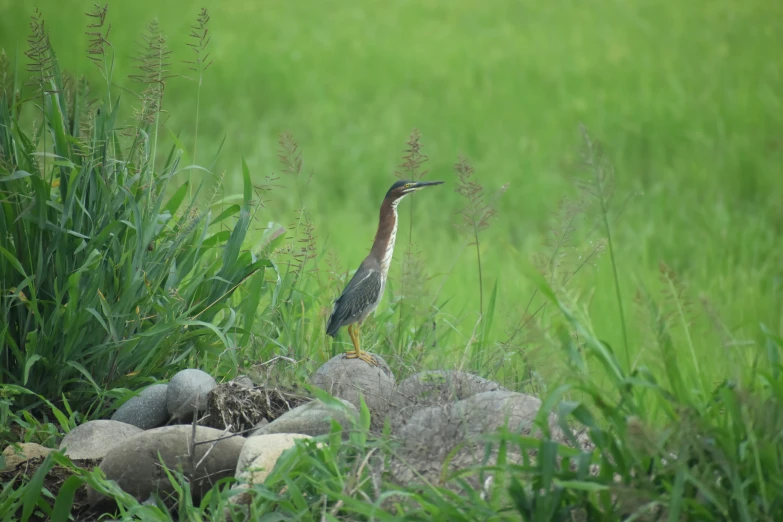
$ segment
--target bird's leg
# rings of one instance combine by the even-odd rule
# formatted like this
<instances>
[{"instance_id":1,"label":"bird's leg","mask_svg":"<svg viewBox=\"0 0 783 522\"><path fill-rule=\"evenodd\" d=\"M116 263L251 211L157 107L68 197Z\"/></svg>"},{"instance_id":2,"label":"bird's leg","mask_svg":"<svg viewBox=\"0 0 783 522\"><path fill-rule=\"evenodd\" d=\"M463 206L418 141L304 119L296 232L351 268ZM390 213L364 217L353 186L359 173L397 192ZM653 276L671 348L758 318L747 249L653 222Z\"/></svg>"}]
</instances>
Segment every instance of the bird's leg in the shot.
<instances>
[{"instance_id":1,"label":"bird's leg","mask_svg":"<svg viewBox=\"0 0 783 522\"><path fill-rule=\"evenodd\" d=\"M347 326L349 336L354 346L354 350L345 352L345 358L357 358L359 354L358 355L357 342L355 337L354 328L354 323Z\"/></svg>"},{"instance_id":2,"label":"bird's leg","mask_svg":"<svg viewBox=\"0 0 783 522\"><path fill-rule=\"evenodd\" d=\"M378 366L378 363L373 356L365 352L362 352L360 346L360 323L354 323L348 326L348 332L354 346L354 350L345 352L344 358L351 359L357 358L362 360L373 366Z\"/></svg>"},{"instance_id":3,"label":"bird's leg","mask_svg":"<svg viewBox=\"0 0 783 522\"><path fill-rule=\"evenodd\" d=\"M356 341L354 342L356 350L357 357L362 360L373 366L378 366L378 363L373 356L366 352L362 352L360 348L360 343L361 339L360 334L361 323L359 321L356 325L355 333Z\"/></svg>"}]
</instances>

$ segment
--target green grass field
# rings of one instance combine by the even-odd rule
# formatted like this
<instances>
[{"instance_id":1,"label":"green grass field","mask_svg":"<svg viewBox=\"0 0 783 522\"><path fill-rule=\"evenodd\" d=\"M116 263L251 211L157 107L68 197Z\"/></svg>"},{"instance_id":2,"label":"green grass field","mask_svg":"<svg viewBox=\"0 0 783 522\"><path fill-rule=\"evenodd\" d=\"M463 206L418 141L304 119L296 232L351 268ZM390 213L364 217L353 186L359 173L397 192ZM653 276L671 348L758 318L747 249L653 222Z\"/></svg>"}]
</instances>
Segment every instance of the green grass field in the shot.
<instances>
[{"instance_id":1,"label":"green grass field","mask_svg":"<svg viewBox=\"0 0 783 522\"><path fill-rule=\"evenodd\" d=\"M631 354L639 351L644 330L631 304L640 284L657 288L660 262L666 262L689 287L690 296L708 299L737 341L756 339L760 324L781 328L781 213L780 166L783 159L783 68L774 51L783 44L782 7L765 1L591 3L463 2L365 2L361 6L339 2L260 3L235 1L210 4L213 65L206 71L200 97L197 161L211 158L224 136L226 141L214 172L225 172L229 190L239 190L240 155L245 157L256 181L279 171L277 141L281 132L290 132L300 145L311 180L301 194L311 214L319 249L333 252L343 269L355 269L372 241L380 197L390 184L411 128L421 129L430 179L443 179L450 184L405 202L393 274L398 274L408 238L409 206L416 206L413 236L436 288L446 278L440 300L464 338L452 337L457 350L477 319L478 284L475 257L453 225L462 202L454 190L453 162L464 152L489 195L508 182L494 222L481 241L486 289L498 282L496 318L490 338L501 342L519 321L533 290L524 268L535 254L548 252L545 245L559 199L574 194L572 178L585 175L575 164L581 122L602 142L617 171L610 218ZM111 38L117 53L116 84L131 87L133 47L146 22L156 16L170 40L172 73L189 74L181 60L190 58L185 38L201 4L137 2L110 5ZM598 334L616 348L624 345L609 256L604 254L569 285L581 298ZM96 78L98 70L85 58L86 38L73 38L85 24L88 2L39 2L63 67ZM180 132L185 145L192 148L196 113L196 85L180 77L168 81L164 106L172 116L164 121L164 132ZM23 51L32 2L5 2L0 5L0 44L10 52ZM702 372L717 379L737 365L715 349L715 337L699 334L692 339ZM257 224L293 222L300 198L295 190L274 190ZM596 213L587 213L577 232L578 238L595 223ZM547 376L553 358L543 353L538 370ZM127 110L136 101L129 92L123 98ZM293 186L284 174L278 184ZM682 365L692 364L684 349ZM706 316L697 301L696 315Z\"/></svg>"},{"instance_id":2,"label":"green grass field","mask_svg":"<svg viewBox=\"0 0 783 522\"><path fill-rule=\"evenodd\" d=\"M383 195L396 178L413 128L420 130L427 179L447 182L403 201L390 285L378 312L364 326L364 348L386 356L400 379L416 369L462 367L543 398L577 400L599 412L596 420L580 408L572 416L592 428L605 466L631 481L653 460L674 451L710 458L672 463L650 487L674 521L680 509L699 514L695 491L707 496L716 514L750 522L750 508L771 518L780 506L768 493L783 467L773 441L780 438L783 391L779 351L783 344L783 70L783 4L765 0L694 2L541 2L523 1L380 2L115 2L107 11L114 62L110 100L105 99L106 81L87 55L90 2L0 0L0 46L9 58L0 67L0 281L2 288L0 335L0 439L46 439L85 418L99 418L112 400L150 380L164 379L183 366L202 366L227 379L279 354L302 362L290 377L301 378L350 343L344 331L333 344L323 333L331 302L370 248ZM55 76L27 84L18 104L10 94L36 72L26 72L30 16L39 6L61 70L87 78L100 113L84 111L81 130L67 106L81 99ZM145 88L147 104L157 95L133 79L141 34L154 18L167 38L163 111L147 110L148 120L136 122ZM478 249L461 228L464 205L455 165L465 155L496 214L479 236ZM199 81L184 60L193 60L189 34L201 7L209 8L210 65ZM673 427L649 454L633 448L633 417ZM291 133L304 162L298 177L286 171L279 138ZM610 504L600 491L614 480L608 471L606 486L582 489L568 475L570 499ZM293 463L290 479L325 492L311 472L318 460ZM0 504L26 506L40 497L8 488L0 492ZM187 181L212 187L224 180L210 201L208 188L194 203L179 188ZM163 227L155 203L160 189L174 217ZM290 228L267 250L269 222ZM724 462L693 441L711 440L728 455ZM183 149L182 171L172 175L171 147ZM45 401L14 403L24 386ZM336 471L349 469L351 460L333 447ZM473 500L470 509L496 509L498 499ZM278 509L288 486L258 512ZM553 471L536 471L548 490ZM581 125L606 156L588 146ZM200 232L203 223L218 216L224 221ZM243 221L253 195L255 205L249 225ZM67 411L56 427L50 412ZM710 490L716 472L727 480ZM290 510L304 509L292 493ZM256 189L251 195L243 162ZM571 503L554 494L546 502ZM434 511L448 514L449 502Z\"/></svg>"},{"instance_id":3,"label":"green grass field","mask_svg":"<svg viewBox=\"0 0 783 522\"><path fill-rule=\"evenodd\" d=\"M228 2L210 4L213 65L206 71L200 97L197 162L211 157L224 136L225 144L215 171L225 171L228 189L239 190L240 155L244 156L257 182L279 170L277 141L281 132L290 132L300 145L311 182L302 192L321 248L333 252L343 269L354 269L367 251L375 229L379 201L391 181L411 129L420 128L430 179L446 180L450 184L405 202L393 274L398 274L408 237L409 206L416 206L413 236L437 288L464 244L454 225L460 205L452 165L463 152L489 194L509 182L494 223L482 240L485 287L498 283L497 316L491 337L501 342L520 318L533 290L524 269L534 254L543 252L558 200L573 193L572 178L586 175L574 165L580 141L579 122L603 142L616 170L615 195L610 216L631 352L638 352L643 331L631 302L639 284L656 287L662 260L688 285L693 298L703 295L720 314L736 340L757 339L759 323L781 328L781 232L783 136L783 68L774 51L783 45L782 6L764 0L705 3L600 1L592 3L460 2ZM172 72L186 75L186 35L201 4L186 2L166 5L143 1L110 5L111 40L117 52L116 84L129 87L134 45L147 20L156 17L170 39ZM598 334L617 348L623 345L609 257L604 255L570 284L583 301ZM74 40L75 27L84 27L89 3L41 1L40 5L63 67L97 78L97 69L85 58L86 36ZM440 294L464 337L476 321L478 278L474 254L465 250ZM164 106L171 114L164 131L182 132L183 143L192 147L196 100L195 84L180 77L168 81ZM33 2L0 3L0 46L24 50L27 25ZM704 373L717 379L736 366L715 349L715 338L700 334L692 340ZM299 197L294 190L275 190L257 224L293 222ZM578 232L592 229L594 214L588 214ZM552 358L547 354L539 360L545 376ZM127 93L122 102L130 106L135 100ZM284 174L279 184L293 186Z\"/></svg>"}]
</instances>

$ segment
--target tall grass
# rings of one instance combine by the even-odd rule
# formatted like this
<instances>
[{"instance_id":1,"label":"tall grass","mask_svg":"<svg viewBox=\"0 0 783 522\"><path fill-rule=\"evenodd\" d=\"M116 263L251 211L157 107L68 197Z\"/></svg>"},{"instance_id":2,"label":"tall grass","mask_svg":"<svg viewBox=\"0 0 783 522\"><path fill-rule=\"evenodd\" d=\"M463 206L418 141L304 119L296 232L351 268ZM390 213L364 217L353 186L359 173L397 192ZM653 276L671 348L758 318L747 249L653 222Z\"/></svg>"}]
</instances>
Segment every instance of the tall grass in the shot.
<instances>
[{"instance_id":1,"label":"tall grass","mask_svg":"<svg viewBox=\"0 0 783 522\"><path fill-rule=\"evenodd\" d=\"M475 178L475 172L465 156L461 156L454 166L457 182L455 189L459 195L463 197L465 201L464 205L460 211L461 222L458 226L466 237L467 245L475 248L478 279L478 317L477 321L480 325L480 336L473 346L471 366L476 370L483 367L484 362L482 357L491 328L497 291L497 282L502 274L498 274L488 310L484 306L484 271L482 271L480 234L489 227L492 220L497 212L496 207L498 197L507 190L508 184L504 185L492 199L487 198L484 188Z\"/></svg>"},{"instance_id":2,"label":"tall grass","mask_svg":"<svg viewBox=\"0 0 783 522\"><path fill-rule=\"evenodd\" d=\"M637 278L653 286L661 258L716 302L725 301L723 312L745 328L738 336L752 336L756 317L774 325L779 315L775 290L763 282L778 276L777 210L779 201L774 166L780 163L781 66L767 50L780 47L781 37L768 1L726 2L719 11L706 4L665 0L652 12L641 2L620 9L610 0L564 8L507 0L491 6L476 0L457 0L431 9L425 4L378 3L355 6L333 2L278 4L272 9L238 0L228 0L225 8L238 16L213 16L209 24L215 62L205 73L198 119L198 162L211 158L209 146L227 136L223 166L233 172L241 154L259 179L274 170L278 134L286 130L296 137L315 172L310 210L320 238L346 263L363 255L368 245L356 238L372 236L376 194L388 187L401 147L414 124L422 130L431 178L450 180L455 152L464 150L489 193L510 180L515 195L499 200L500 218L484 237L497 246L507 242L525 258L541 250L552 203L571 190L563 160L575 140L580 120L607 144L617 171L617 192L644 192L612 229L632 358L638 328L630 306ZM143 0L113 4L111 37L119 51L114 72L119 86L132 63L127 59L144 21L154 12L168 29L175 72L194 77L180 61L193 59L188 32L198 11L178 5ZM428 266L450 268L462 242L448 226L461 198L448 189L441 192L438 206L424 205L424 197L404 202L431 225L416 230ZM59 9L59 0L39 0L38 5L59 15L49 23L61 62L99 82L97 73L85 64L75 28L83 23L82 9ZM509 278L499 284L498 310L509 315L534 290L503 247L481 252L485 275L502 270ZM170 81L166 91L167 123L193 149L195 82ZM458 262L449 279L430 274L455 313L474 300L478 279L472 263ZM12 1L0 19L0 39L12 56L16 41L22 55L28 5ZM604 335L614 344L623 345L615 294L598 293L590 309ZM607 255L596 272L576 280L573 289L587 295L593 287L611 284ZM295 191L279 191L268 202L268 212L291 222L290 207L297 204ZM241 175L226 175L227 189L242 192ZM693 346L702 360L709 357L709 345L696 337ZM459 330L471 331L476 315L460 314ZM727 368L703 364L711 379L720 378ZM505 339L503 328L494 328L493 342ZM484 278L485 302L494 281ZM392 277L397 280L402 263L394 262ZM696 237L701 243L697 252L687 246ZM241 31L253 35L252 42L236 37ZM347 187L358 187L347 206ZM732 38L739 29L747 38ZM552 31L568 37L551 39Z\"/></svg>"},{"instance_id":3,"label":"tall grass","mask_svg":"<svg viewBox=\"0 0 783 522\"><path fill-rule=\"evenodd\" d=\"M189 70L194 74L192 80L197 83L195 117L193 144L193 162L197 163L198 139L198 132L200 109L202 87L206 70L212 65L213 61L210 55L209 46L211 39L209 32L208 25L210 18L209 12L206 8L202 8L196 20L196 24L191 27L191 31L189 36L191 40L187 45L191 48L194 53L193 59L183 61L189 66Z\"/></svg>"},{"instance_id":4,"label":"tall grass","mask_svg":"<svg viewBox=\"0 0 783 522\"><path fill-rule=\"evenodd\" d=\"M609 161L604 157L600 148L592 139L584 126L581 129L585 144L584 162L586 167L592 175L592 179L586 189L599 203L602 227L606 238L612 270L618 309L618 313L626 362L626 367L630 367L630 356L624 306L618 273L617 260L615 256L611 230L609 223L609 208L614 190L613 167Z\"/></svg>"},{"instance_id":5,"label":"tall grass","mask_svg":"<svg viewBox=\"0 0 783 522\"><path fill-rule=\"evenodd\" d=\"M415 329L417 325L410 325L410 319L416 321L417 311L415 307L422 299L426 293L427 279L426 270L413 238L415 218L414 213L416 198L409 198L408 237L403 257L401 261L402 267L399 285L397 331L396 335L398 340L400 352L409 349L406 338L403 334L407 326ZM421 133L417 128L411 132L400 166L394 175L399 179L418 181L429 173L424 167L428 159L427 155L422 152Z\"/></svg>"},{"instance_id":6,"label":"tall grass","mask_svg":"<svg viewBox=\"0 0 783 522\"><path fill-rule=\"evenodd\" d=\"M100 397L109 390L145 379L164 376L169 365L224 351L233 357L242 328L230 298L238 286L271 264L243 249L253 206L250 172L243 168L245 187L242 203L213 216L214 198L203 194L204 181L196 189L194 199L185 198L190 183L175 184L183 172L205 168L181 164L182 150L175 142L162 162L157 160L159 119L166 77L164 38L154 23L145 39L141 78L145 83L138 120L130 124L118 121L119 98L115 102L109 89L101 94L99 104L91 104L85 84L61 74L40 14L33 17L29 55L35 81L30 93L15 80L0 95L0 206L0 285L3 297L0 303L0 355L3 383L17 384L53 401L64 394L75 408L100 407ZM100 11L92 27L97 38L89 51L111 85L111 59L98 52L109 47L104 33L99 32L106 12ZM212 232L213 225L229 223L229 231Z\"/></svg>"},{"instance_id":7,"label":"tall grass","mask_svg":"<svg viewBox=\"0 0 783 522\"><path fill-rule=\"evenodd\" d=\"M586 134L593 185L577 185L577 198L562 203L546 251L531 270L523 254L491 235L490 221L503 219L502 188L488 197L467 160L456 164L457 188L463 199L464 249L476 247L471 305L463 312L444 288L415 295L428 273L415 263L414 229L425 220L409 199L408 241L400 286L363 328L363 346L392 360L398 379L422 368L469 368L517 390L534 392L544 400L539 419L544 438L525 437L504 430L485 436L487 456L496 448L498 461L443 475L440 483L397 484L385 470L397 442L369 432L369 411L363 406L346 442L337 430L314 441L300 441L284 455L263 485L251 486L247 505L232 504L232 479L216 485L199 506L191 501L187 481L168 469L178 494L172 503L140 504L96 472L81 470L55 451L33 475L0 489L0 517L29 519L36 511L55 520L68 519L77 487L85 483L115 498L124 520L221 519L225 509L267 520L767 520L781 518L782 461L778 449L783 426L783 340L773 326L753 325L760 343L750 342L742 355L732 351L738 343L708 299L701 300L712 329L708 336L695 332L693 300L675 269L663 264L656 285L636 280L638 321L649 329L632 362L634 336L620 285L636 276L619 257L623 237L613 233L624 207L611 209L613 181ZM22 87L17 63L0 70L0 314L0 422L15 426L1 437L56 445L56 438L84 419L101 417L108 399L191 364L206 367L220 378L247 369L266 379L304 378L317 364L341 351L341 339L330 345L323 334L330 303L349 275L350 258L338 258L313 210L324 204L309 184L316 178L293 137L285 133L277 145L282 172L255 181L245 160L240 163L242 195L221 197L221 177L194 163L200 140L196 129L191 154L161 117L173 59L161 27L151 22L139 54L141 91L133 102L136 119L122 119L125 97L112 95L117 80L106 8L90 12L88 54L106 81L95 94L88 82L62 74L40 14L33 18L28 54L32 84ZM486 252L503 248L536 291L505 314L514 317L506 342L496 343L497 291L511 283L503 272L486 297ZM710 387L695 344L699 336L737 370ZM263 205L285 181L297 206L288 228L274 221ZM572 283L609 247L609 283L586 292ZM408 177L424 176L418 132L411 135L401 171ZM553 412L572 444L582 430L590 443L567 445L551 437L546 419ZM71 474L55 496L46 491L44 478L56 464ZM532 350L546 351L546 360L563 361L559 378L545 378ZM622 350L615 350L597 323L607 320L621 324ZM589 310L596 294L612 301L613 314L600 317ZM206 49L206 13L202 11L196 31L199 49ZM468 316L476 326L469 333L460 328ZM200 79L197 86L196 120L201 110ZM434 247L421 238L423 257ZM457 285L470 286L450 272ZM323 401L340 404L314 390ZM259 239L248 249L253 231Z\"/></svg>"}]
</instances>

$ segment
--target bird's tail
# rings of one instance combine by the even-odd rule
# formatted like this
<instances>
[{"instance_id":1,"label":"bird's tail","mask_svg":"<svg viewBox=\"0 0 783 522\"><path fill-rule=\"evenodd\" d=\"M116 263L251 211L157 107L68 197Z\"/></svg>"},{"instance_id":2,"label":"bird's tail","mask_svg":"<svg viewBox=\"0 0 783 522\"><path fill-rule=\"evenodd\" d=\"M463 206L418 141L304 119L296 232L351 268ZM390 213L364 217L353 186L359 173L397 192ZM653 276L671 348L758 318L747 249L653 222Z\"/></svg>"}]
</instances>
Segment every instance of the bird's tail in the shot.
<instances>
[{"instance_id":1,"label":"bird's tail","mask_svg":"<svg viewBox=\"0 0 783 522\"><path fill-rule=\"evenodd\" d=\"M334 310L329 319L326 330L326 334L334 338L337 334L342 325L335 315Z\"/></svg>"},{"instance_id":2,"label":"bird's tail","mask_svg":"<svg viewBox=\"0 0 783 522\"><path fill-rule=\"evenodd\" d=\"M340 323L334 324L330 322L328 326L327 327L326 334L334 338L337 334L341 326L341 325L338 324Z\"/></svg>"}]
</instances>

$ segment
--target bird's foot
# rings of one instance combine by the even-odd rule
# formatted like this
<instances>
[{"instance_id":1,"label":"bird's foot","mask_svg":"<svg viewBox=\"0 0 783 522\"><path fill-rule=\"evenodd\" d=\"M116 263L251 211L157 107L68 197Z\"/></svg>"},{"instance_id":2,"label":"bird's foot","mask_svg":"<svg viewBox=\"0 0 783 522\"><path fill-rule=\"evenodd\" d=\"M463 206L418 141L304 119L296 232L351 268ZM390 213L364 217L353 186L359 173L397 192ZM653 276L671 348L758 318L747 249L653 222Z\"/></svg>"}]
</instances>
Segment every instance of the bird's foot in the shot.
<instances>
[{"instance_id":1,"label":"bird's foot","mask_svg":"<svg viewBox=\"0 0 783 522\"><path fill-rule=\"evenodd\" d=\"M348 359L352 359L356 358L360 359L364 361L372 366L379 366L379 364L375 357L370 354L366 352L349 351L344 353L344 358Z\"/></svg>"},{"instance_id":2,"label":"bird's foot","mask_svg":"<svg viewBox=\"0 0 783 522\"><path fill-rule=\"evenodd\" d=\"M359 355L359 359L360 359L366 362L372 366L379 366L379 363L376 358L372 355L366 352L361 352Z\"/></svg>"}]
</instances>

